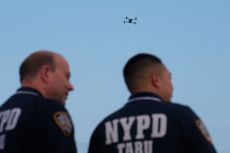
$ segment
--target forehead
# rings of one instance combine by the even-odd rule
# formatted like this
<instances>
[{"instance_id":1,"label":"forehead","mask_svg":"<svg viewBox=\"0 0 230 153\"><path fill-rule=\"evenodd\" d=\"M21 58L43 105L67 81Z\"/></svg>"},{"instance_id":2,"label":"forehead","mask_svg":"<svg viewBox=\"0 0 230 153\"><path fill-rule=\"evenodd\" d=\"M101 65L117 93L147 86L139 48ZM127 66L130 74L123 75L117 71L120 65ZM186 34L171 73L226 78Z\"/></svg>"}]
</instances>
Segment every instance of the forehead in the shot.
<instances>
[{"instance_id":1,"label":"forehead","mask_svg":"<svg viewBox=\"0 0 230 153\"><path fill-rule=\"evenodd\" d=\"M171 73L168 68L164 65L163 64L164 70L163 68L163 73L168 74L166 75L171 75Z\"/></svg>"}]
</instances>

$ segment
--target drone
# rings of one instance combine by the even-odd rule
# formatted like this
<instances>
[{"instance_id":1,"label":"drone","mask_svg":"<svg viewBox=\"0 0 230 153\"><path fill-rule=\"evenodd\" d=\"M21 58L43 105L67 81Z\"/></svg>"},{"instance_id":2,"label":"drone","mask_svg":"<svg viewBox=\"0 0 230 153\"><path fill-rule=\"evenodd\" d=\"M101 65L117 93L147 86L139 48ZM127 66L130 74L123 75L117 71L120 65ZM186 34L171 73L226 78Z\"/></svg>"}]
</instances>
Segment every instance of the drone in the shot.
<instances>
[{"instance_id":1,"label":"drone","mask_svg":"<svg viewBox=\"0 0 230 153\"><path fill-rule=\"evenodd\" d=\"M137 18L138 17L132 18L126 17L125 19L127 20L124 20L124 24L127 23L132 24L130 23L135 24L138 22L136 22Z\"/></svg>"}]
</instances>

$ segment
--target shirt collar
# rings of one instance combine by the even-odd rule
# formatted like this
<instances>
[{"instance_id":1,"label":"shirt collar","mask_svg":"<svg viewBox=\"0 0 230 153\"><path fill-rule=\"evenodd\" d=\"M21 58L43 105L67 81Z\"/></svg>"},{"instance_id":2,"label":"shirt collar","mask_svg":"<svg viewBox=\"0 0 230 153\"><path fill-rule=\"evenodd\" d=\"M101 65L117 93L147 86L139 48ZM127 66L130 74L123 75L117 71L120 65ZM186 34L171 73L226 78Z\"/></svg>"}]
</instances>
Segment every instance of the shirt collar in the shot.
<instances>
[{"instance_id":1,"label":"shirt collar","mask_svg":"<svg viewBox=\"0 0 230 153\"><path fill-rule=\"evenodd\" d=\"M22 87L20 88L16 91L15 95L23 94L27 94L36 96L40 96L43 97L41 93L37 90L33 88L29 87Z\"/></svg>"},{"instance_id":2,"label":"shirt collar","mask_svg":"<svg viewBox=\"0 0 230 153\"><path fill-rule=\"evenodd\" d=\"M147 100L158 102L162 102L163 101L161 97L160 97L154 93L148 92L141 92L133 94L129 97L129 101L128 102L140 101Z\"/></svg>"}]
</instances>

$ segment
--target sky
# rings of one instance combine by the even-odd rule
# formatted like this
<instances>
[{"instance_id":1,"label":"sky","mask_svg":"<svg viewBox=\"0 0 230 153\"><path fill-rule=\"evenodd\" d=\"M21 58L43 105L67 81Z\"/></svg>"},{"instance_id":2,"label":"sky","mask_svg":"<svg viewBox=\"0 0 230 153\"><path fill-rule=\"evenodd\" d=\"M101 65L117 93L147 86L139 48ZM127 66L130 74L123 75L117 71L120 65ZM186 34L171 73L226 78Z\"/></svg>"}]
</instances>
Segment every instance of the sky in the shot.
<instances>
[{"instance_id":1,"label":"sky","mask_svg":"<svg viewBox=\"0 0 230 153\"><path fill-rule=\"evenodd\" d=\"M230 1L226 0L149 0L99 0L95 1L89 0L41 0L37 1L23 0L17 1L11 0L7 1L0 1L0 66L1 74L0 105L20 87L19 81L18 70L20 64L24 58L34 51L42 49L55 51L63 55L69 62L71 69L71 81L75 89L69 96L66 106L74 122L76 139L79 146L88 144L92 132L98 123L106 116L124 105L130 95L124 83L122 72L123 67L129 58L134 55L142 52L154 54L160 57L172 73L174 88L173 101L179 103L190 106L201 118L207 127L212 137L215 146L220 153L230 153L229 143L230 139L230 123L229 119L230 96L229 92L230 82L230 71L228 67L230 63ZM125 16L132 17L137 17L137 24L124 24Z\"/></svg>"}]
</instances>

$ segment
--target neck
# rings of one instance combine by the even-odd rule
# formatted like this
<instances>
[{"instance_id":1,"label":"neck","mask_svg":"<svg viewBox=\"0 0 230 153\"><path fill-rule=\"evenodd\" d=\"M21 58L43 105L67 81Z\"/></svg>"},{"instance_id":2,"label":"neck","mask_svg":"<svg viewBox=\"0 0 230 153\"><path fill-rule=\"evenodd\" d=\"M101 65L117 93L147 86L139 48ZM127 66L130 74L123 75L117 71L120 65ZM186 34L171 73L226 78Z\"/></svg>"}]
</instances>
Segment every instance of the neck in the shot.
<instances>
[{"instance_id":1,"label":"neck","mask_svg":"<svg viewBox=\"0 0 230 153\"><path fill-rule=\"evenodd\" d=\"M27 87L32 88L38 91L45 97L46 97L46 96L45 92L40 83L36 83L36 84L32 82L24 82L26 81L22 82L21 87Z\"/></svg>"}]
</instances>

